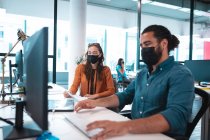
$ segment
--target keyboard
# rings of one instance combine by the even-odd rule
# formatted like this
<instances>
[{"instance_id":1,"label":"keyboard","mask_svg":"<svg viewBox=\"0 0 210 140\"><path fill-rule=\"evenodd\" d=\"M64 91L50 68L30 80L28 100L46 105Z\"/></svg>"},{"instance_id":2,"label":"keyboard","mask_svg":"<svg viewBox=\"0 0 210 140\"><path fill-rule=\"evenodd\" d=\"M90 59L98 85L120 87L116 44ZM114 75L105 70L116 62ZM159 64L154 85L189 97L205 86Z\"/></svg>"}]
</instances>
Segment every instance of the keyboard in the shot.
<instances>
[{"instance_id":1,"label":"keyboard","mask_svg":"<svg viewBox=\"0 0 210 140\"><path fill-rule=\"evenodd\" d=\"M56 100L54 99L48 100L48 111L63 112L70 112L74 111L74 100L70 98L65 98L67 99L59 100L61 99Z\"/></svg>"},{"instance_id":2,"label":"keyboard","mask_svg":"<svg viewBox=\"0 0 210 140\"><path fill-rule=\"evenodd\" d=\"M99 128L88 131L86 131L86 127L90 122L86 119L82 118L81 116L76 113L72 113L70 114L66 114L65 117L66 120L73 125L78 129L85 135L90 138L97 134L103 130L102 128Z\"/></svg>"}]
</instances>

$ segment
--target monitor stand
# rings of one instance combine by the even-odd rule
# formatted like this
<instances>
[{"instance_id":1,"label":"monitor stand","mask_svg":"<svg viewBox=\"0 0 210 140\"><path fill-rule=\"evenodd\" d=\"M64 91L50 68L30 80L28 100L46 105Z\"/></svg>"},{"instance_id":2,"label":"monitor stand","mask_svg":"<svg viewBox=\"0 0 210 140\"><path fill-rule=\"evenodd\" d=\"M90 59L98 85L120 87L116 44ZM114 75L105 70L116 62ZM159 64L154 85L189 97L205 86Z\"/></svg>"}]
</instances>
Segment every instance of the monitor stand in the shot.
<instances>
[{"instance_id":1,"label":"monitor stand","mask_svg":"<svg viewBox=\"0 0 210 140\"><path fill-rule=\"evenodd\" d=\"M35 122L32 121L28 123L24 123L24 126L23 123L23 109L25 105L25 102L23 101L16 101L16 110L15 121L15 125L13 126L5 126L1 129L3 129L3 134L4 140L10 140L19 139L23 138L36 137L42 134L43 133L41 129L37 126Z\"/></svg>"}]
</instances>

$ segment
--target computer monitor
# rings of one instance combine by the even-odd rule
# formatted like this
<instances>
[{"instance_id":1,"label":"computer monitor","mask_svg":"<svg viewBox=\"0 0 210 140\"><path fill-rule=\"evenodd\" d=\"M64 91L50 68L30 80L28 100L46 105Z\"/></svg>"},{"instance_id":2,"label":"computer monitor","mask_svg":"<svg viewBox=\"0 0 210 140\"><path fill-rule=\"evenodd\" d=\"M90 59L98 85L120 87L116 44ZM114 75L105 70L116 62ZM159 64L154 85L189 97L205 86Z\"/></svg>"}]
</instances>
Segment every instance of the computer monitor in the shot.
<instances>
[{"instance_id":1,"label":"computer monitor","mask_svg":"<svg viewBox=\"0 0 210 140\"><path fill-rule=\"evenodd\" d=\"M22 50L20 50L20 51L16 53L15 61L17 72L16 74L18 75L16 77L20 80L17 82L18 86L22 86L23 80L23 57Z\"/></svg>"},{"instance_id":2,"label":"computer monitor","mask_svg":"<svg viewBox=\"0 0 210 140\"><path fill-rule=\"evenodd\" d=\"M48 87L47 89L48 83L48 29L49 28L45 27L40 30L27 39L23 44L24 48L24 75L26 80L25 83L25 101L16 101L16 111L15 126L11 128L11 126L3 127L3 131L4 139L17 139L24 138L33 137L41 135L44 131L48 129ZM26 112L32 119L32 121L27 122L27 120L23 120L23 108L25 108Z\"/></svg>"},{"instance_id":3,"label":"computer monitor","mask_svg":"<svg viewBox=\"0 0 210 140\"><path fill-rule=\"evenodd\" d=\"M129 63L125 65L125 67L126 71L134 71L134 63Z\"/></svg>"},{"instance_id":4,"label":"computer monitor","mask_svg":"<svg viewBox=\"0 0 210 140\"><path fill-rule=\"evenodd\" d=\"M17 52L15 58L15 64L11 64L11 61L9 61L9 65L10 81L10 93L12 93L12 88L14 84L17 84L19 88L24 87L23 80L23 55L22 50L21 50ZM12 81L12 67L13 67L17 68L13 70L15 78L15 82L13 84Z\"/></svg>"},{"instance_id":5,"label":"computer monitor","mask_svg":"<svg viewBox=\"0 0 210 140\"><path fill-rule=\"evenodd\" d=\"M210 60L186 60L184 64L190 69L194 77L194 79L197 83L198 82L199 85L201 85L201 82L210 82Z\"/></svg>"}]
</instances>

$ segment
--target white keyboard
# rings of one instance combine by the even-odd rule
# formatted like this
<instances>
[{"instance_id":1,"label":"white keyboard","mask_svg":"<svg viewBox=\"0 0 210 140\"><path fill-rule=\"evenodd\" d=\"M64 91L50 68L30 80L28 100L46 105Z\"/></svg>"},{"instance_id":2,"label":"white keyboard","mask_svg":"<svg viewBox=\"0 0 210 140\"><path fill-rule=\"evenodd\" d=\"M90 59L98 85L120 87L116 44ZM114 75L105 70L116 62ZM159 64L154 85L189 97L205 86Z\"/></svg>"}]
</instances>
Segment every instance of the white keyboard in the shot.
<instances>
[{"instance_id":1,"label":"white keyboard","mask_svg":"<svg viewBox=\"0 0 210 140\"><path fill-rule=\"evenodd\" d=\"M65 119L72 124L84 134L88 137L90 138L95 135L102 131L104 129L100 128L94 129L90 131L86 131L86 126L91 122L86 121L85 119L80 117L77 113L66 114L65 116Z\"/></svg>"}]
</instances>

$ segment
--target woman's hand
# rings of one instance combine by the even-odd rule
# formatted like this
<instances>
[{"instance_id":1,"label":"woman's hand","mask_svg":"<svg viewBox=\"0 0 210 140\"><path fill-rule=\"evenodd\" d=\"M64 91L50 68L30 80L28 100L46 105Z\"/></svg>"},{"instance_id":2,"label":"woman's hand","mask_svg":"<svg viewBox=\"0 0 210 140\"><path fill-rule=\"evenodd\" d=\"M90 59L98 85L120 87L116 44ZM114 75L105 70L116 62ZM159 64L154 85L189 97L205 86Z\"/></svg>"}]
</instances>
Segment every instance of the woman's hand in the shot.
<instances>
[{"instance_id":1,"label":"woman's hand","mask_svg":"<svg viewBox=\"0 0 210 140\"><path fill-rule=\"evenodd\" d=\"M101 120L103 121L96 121L87 125L87 131L89 131L93 129L100 128L104 129L96 135L91 138L91 140L102 140L108 137L119 136L129 133L129 127L127 125L128 122L127 121L123 122L110 121L106 120Z\"/></svg>"},{"instance_id":2,"label":"woman's hand","mask_svg":"<svg viewBox=\"0 0 210 140\"><path fill-rule=\"evenodd\" d=\"M85 97L87 97L89 99L95 99L99 98L99 95L97 94L89 95L91 94L86 94Z\"/></svg>"},{"instance_id":3,"label":"woman's hand","mask_svg":"<svg viewBox=\"0 0 210 140\"><path fill-rule=\"evenodd\" d=\"M63 94L65 98L71 98L71 96L69 96L68 92L70 91L64 91Z\"/></svg>"}]
</instances>

